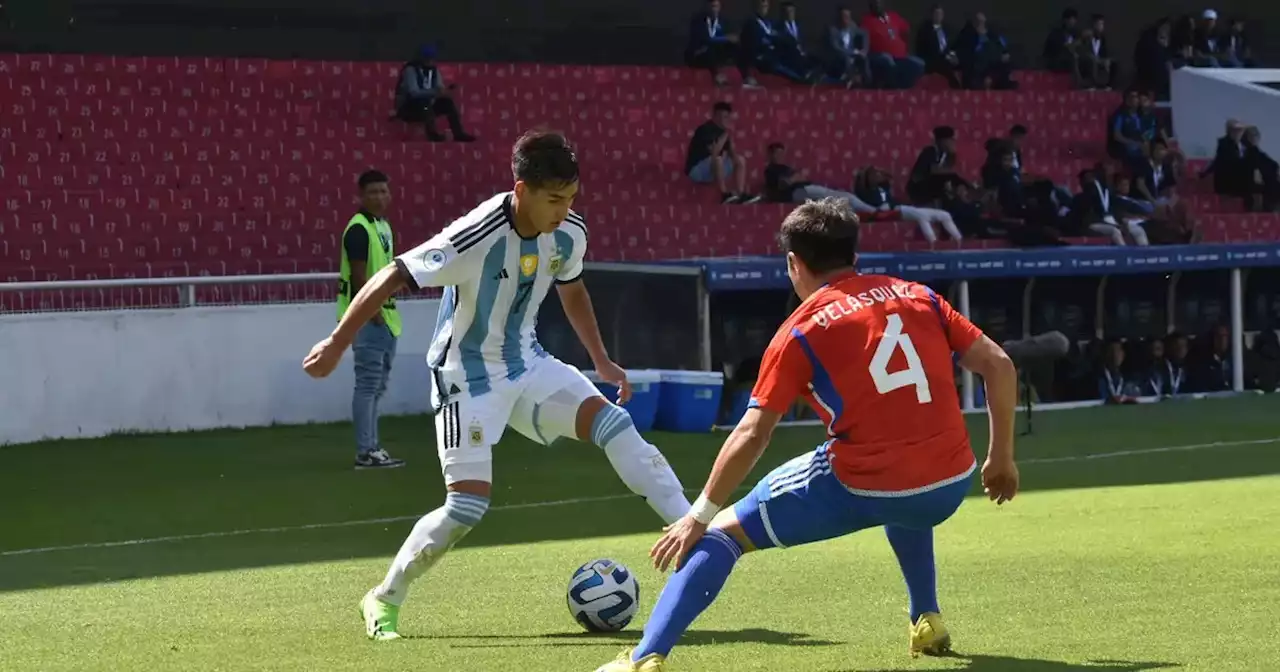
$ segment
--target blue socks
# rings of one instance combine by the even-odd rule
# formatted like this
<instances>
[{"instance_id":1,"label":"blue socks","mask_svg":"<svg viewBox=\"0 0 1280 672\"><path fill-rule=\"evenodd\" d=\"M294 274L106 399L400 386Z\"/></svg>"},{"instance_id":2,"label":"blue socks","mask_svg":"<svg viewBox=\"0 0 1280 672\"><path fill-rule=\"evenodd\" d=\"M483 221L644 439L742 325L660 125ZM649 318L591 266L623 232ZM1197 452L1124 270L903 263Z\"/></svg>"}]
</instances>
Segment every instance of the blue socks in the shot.
<instances>
[{"instance_id":1,"label":"blue socks","mask_svg":"<svg viewBox=\"0 0 1280 672\"><path fill-rule=\"evenodd\" d=\"M654 653L666 656L697 617L711 605L724 585L736 562L742 556L742 547L730 535L718 529L710 529L686 556L684 563L667 582L645 627L643 638L632 654L633 661Z\"/></svg>"},{"instance_id":2,"label":"blue socks","mask_svg":"<svg viewBox=\"0 0 1280 672\"><path fill-rule=\"evenodd\" d=\"M885 525L885 532L897 558L909 591L911 623L915 623L922 613L941 611L938 605L932 529L918 530L895 526Z\"/></svg>"}]
</instances>

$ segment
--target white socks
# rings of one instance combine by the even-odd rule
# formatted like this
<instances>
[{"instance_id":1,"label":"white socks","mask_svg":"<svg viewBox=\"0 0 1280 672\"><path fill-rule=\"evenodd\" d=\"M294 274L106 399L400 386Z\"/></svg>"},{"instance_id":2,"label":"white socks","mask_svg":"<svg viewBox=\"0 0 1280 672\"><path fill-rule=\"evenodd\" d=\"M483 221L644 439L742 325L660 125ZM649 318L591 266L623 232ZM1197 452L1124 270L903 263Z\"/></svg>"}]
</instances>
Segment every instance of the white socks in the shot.
<instances>
[{"instance_id":1,"label":"white socks","mask_svg":"<svg viewBox=\"0 0 1280 672\"><path fill-rule=\"evenodd\" d=\"M393 561L385 579L373 592L377 598L390 604L401 605L406 598L410 584L432 566L451 548L477 525L489 507L489 498L449 491L444 506L425 515L417 522Z\"/></svg>"},{"instance_id":2,"label":"white socks","mask_svg":"<svg viewBox=\"0 0 1280 672\"><path fill-rule=\"evenodd\" d=\"M615 470L629 489L642 496L666 523L673 523L685 515L691 506L683 490L682 484L658 449L643 439L636 429L629 414L620 407L609 403L596 414L591 430L591 441L603 449Z\"/></svg>"}]
</instances>

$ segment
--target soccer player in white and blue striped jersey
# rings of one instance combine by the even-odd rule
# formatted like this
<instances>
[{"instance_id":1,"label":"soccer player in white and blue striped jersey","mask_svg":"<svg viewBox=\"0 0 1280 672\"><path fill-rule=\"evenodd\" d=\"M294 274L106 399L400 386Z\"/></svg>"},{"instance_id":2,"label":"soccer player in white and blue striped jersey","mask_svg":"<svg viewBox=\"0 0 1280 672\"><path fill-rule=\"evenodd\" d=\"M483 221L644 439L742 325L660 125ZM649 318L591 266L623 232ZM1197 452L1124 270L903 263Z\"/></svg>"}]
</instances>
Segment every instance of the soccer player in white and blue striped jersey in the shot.
<instances>
[{"instance_id":1,"label":"soccer player in white and blue striped jersey","mask_svg":"<svg viewBox=\"0 0 1280 672\"><path fill-rule=\"evenodd\" d=\"M643 497L667 524L680 519L690 508L680 482L657 448L640 437L625 409L607 401L580 371L543 351L534 332L539 306L554 285L569 321L588 352L601 379L619 386L621 404L631 395L625 372L608 357L582 276L587 236L585 220L570 208L579 188L577 159L568 141L558 133L530 132L515 144L512 161L514 191L495 195L421 245L397 257L394 264L376 273L360 290L332 335L314 347L303 367L316 378L330 374L360 327L400 288L445 287L428 361L433 379L437 446L448 493L444 505L420 519L402 546L382 584L370 591L360 603L370 639L397 640L399 610L411 583L479 523L489 508L492 478L492 448L509 426L534 441L548 444L564 436L600 445L626 486Z\"/></svg>"}]
</instances>

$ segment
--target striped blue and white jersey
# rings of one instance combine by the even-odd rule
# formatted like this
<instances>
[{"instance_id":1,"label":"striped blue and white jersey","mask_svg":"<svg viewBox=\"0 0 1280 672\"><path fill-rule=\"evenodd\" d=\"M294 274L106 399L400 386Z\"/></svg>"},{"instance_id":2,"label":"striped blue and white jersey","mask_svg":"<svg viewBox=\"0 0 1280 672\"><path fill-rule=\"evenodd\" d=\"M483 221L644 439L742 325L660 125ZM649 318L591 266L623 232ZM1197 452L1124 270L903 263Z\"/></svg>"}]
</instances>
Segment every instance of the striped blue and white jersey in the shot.
<instances>
[{"instance_id":1,"label":"striped blue and white jersey","mask_svg":"<svg viewBox=\"0 0 1280 672\"><path fill-rule=\"evenodd\" d=\"M584 218L572 211L555 232L524 239L514 228L510 191L492 197L424 243L396 258L396 264L410 277L415 288L445 287L428 358L439 400L462 391L476 397L489 391L497 380L515 380L525 372L533 360L546 354L537 341L535 330L539 308L552 285L578 281L582 275L587 238Z\"/></svg>"}]
</instances>

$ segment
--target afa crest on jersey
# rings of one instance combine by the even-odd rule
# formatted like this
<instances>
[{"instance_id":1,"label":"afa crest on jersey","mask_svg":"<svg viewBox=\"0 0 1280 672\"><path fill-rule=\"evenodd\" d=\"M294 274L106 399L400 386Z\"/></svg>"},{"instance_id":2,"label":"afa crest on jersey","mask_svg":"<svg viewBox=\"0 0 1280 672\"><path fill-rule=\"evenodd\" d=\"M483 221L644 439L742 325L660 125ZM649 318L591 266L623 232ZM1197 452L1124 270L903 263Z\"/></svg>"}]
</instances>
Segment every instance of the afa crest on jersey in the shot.
<instances>
[{"instance_id":1,"label":"afa crest on jersey","mask_svg":"<svg viewBox=\"0 0 1280 672\"><path fill-rule=\"evenodd\" d=\"M558 249L557 249L554 255L549 259L549 273L552 275L558 275L562 267L562 258Z\"/></svg>"},{"instance_id":2,"label":"afa crest on jersey","mask_svg":"<svg viewBox=\"0 0 1280 672\"><path fill-rule=\"evenodd\" d=\"M534 254L527 254L522 256L521 255L519 262L522 275L527 277L535 274L538 266L538 255Z\"/></svg>"}]
</instances>

